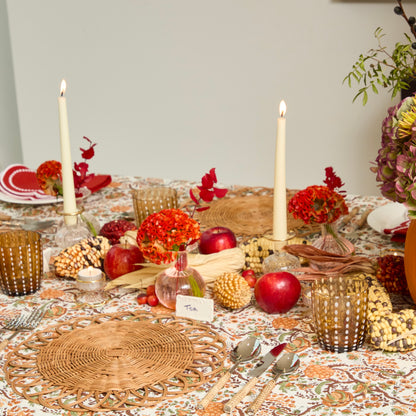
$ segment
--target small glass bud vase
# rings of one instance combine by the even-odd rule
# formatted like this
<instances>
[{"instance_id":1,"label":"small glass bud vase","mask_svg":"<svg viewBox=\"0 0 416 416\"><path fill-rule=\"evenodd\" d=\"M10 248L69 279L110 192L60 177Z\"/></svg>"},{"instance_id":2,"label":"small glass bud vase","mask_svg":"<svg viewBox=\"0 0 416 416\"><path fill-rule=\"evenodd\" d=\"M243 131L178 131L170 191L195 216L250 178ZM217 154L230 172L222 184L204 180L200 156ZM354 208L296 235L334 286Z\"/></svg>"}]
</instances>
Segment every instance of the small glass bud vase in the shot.
<instances>
[{"instance_id":1,"label":"small glass bud vase","mask_svg":"<svg viewBox=\"0 0 416 416\"><path fill-rule=\"evenodd\" d=\"M355 250L354 245L347 239L339 235L335 226L334 223L326 223L321 225L321 234L319 238L312 243L312 246L323 251L333 254L343 256L352 254ZM329 261L325 262L310 261L311 267L324 272L329 271L338 265L336 262Z\"/></svg>"},{"instance_id":2,"label":"small glass bud vase","mask_svg":"<svg viewBox=\"0 0 416 416\"><path fill-rule=\"evenodd\" d=\"M319 238L311 244L314 246L314 247L333 254L344 255L351 254L355 249L353 244L347 239L339 235L335 226L334 223L326 223L321 225L321 234Z\"/></svg>"},{"instance_id":3,"label":"small glass bud vase","mask_svg":"<svg viewBox=\"0 0 416 416\"><path fill-rule=\"evenodd\" d=\"M176 310L176 299L177 295L182 295L202 297L205 295L206 284L203 278L197 270L188 266L187 251L179 251L173 266L169 267L160 273L156 278L155 289L156 295L162 305L170 309Z\"/></svg>"}]
</instances>

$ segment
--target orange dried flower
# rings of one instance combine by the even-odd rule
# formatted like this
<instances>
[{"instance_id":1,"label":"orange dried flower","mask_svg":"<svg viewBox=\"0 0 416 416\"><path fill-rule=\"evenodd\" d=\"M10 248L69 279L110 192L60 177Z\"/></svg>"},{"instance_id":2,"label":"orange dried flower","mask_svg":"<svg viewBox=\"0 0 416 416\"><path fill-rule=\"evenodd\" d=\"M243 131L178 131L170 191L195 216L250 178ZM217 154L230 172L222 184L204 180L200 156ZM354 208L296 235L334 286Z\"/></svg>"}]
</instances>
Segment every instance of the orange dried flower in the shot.
<instances>
[{"instance_id":1,"label":"orange dried flower","mask_svg":"<svg viewBox=\"0 0 416 416\"><path fill-rule=\"evenodd\" d=\"M58 195L62 195L62 166L60 162L55 160L51 160L43 163L38 167L36 174L38 182L40 187L46 194L55 196Z\"/></svg>"},{"instance_id":2,"label":"orange dried flower","mask_svg":"<svg viewBox=\"0 0 416 416\"><path fill-rule=\"evenodd\" d=\"M200 227L197 221L189 217L186 213L179 209L166 209L156 213L152 214L146 218L139 228L137 235L137 243L145 258L154 263L159 264L172 262L176 256L174 252L184 248L189 244L199 239L200 235Z\"/></svg>"}]
</instances>

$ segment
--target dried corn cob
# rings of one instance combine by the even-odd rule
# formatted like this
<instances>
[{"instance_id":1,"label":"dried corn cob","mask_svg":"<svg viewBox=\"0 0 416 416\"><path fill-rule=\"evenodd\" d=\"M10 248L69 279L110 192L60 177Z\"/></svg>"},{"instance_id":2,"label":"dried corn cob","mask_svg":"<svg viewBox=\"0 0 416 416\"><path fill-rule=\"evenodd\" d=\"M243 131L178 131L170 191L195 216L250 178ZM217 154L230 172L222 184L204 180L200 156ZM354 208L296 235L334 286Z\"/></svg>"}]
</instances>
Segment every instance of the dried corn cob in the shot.
<instances>
[{"instance_id":1,"label":"dried corn cob","mask_svg":"<svg viewBox=\"0 0 416 416\"><path fill-rule=\"evenodd\" d=\"M106 237L100 236L85 239L74 245L63 250L59 255L55 257L54 263L56 275L62 277L69 277L76 278L79 271L89 266L100 268L102 268L104 258L107 252L110 248L109 240Z\"/></svg>"},{"instance_id":2,"label":"dried corn cob","mask_svg":"<svg viewBox=\"0 0 416 416\"><path fill-rule=\"evenodd\" d=\"M392 311L392 305L388 294L380 282L373 276L367 276L370 285L369 290L369 301L367 317L368 319L368 329L369 341L375 348L390 351L407 351L416 348L416 310L406 309L400 311L396 313Z\"/></svg>"}]
</instances>

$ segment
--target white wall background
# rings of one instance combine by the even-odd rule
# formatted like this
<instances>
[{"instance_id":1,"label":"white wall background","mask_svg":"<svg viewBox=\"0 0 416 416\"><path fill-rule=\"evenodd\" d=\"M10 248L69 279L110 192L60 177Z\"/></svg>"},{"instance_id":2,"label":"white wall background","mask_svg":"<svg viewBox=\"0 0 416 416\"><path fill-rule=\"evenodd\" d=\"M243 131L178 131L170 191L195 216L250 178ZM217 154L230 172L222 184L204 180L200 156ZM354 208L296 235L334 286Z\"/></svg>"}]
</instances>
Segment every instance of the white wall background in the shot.
<instances>
[{"instance_id":1,"label":"white wall background","mask_svg":"<svg viewBox=\"0 0 416 416\"><path fill-rule=\"evenodd\" d=\"M12 163L22 163L22 153L19 129L19 122L18 118L14 77L11 52L8 19L6 5L6 0L0 0L0 92L0 171Z\"/></svg>"},{"instance_id":2,"label":"white wall background","mask_svg":"<svg viewBox=\"0 0 416 416\"><path fill-rule=\"evenodd\" d=\"M356 91L341 83L358 55L376 45L372 34L379 25L385 29L389 45L401 40L407 29L404 21L392 12L395 2L365 2L318 0L7 0L13 61L24 162L33 169L46 159L59 159L59 141L57 103L60 81L64 77L68 84L67 96L73 160L80 161L79 147L83 145L82 136L86 135L98 143L91 170L97 173L119 174L199 180L203 173L215 166L221 183L273 186L274 154L278 106L281 99L287 102L287 187L296 188L322 183L325 167L331 165L344 180L349 193L378 194L374 175L369 171L370 161L375 158L380 140L380 126L388 107L394 103L386 92L371 98L366 107L351 101ZM416 4L409 4L405 10L416 15Z\"/></svg>"}]
</instances>

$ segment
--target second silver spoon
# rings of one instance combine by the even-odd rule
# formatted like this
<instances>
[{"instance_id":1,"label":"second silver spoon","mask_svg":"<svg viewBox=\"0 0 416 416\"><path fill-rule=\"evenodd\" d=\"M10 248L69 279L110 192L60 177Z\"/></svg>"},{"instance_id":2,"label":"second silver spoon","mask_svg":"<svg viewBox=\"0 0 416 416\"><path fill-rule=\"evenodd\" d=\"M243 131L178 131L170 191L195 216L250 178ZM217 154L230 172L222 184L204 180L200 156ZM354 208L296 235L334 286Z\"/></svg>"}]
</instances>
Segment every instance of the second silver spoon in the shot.
<instances>
[{"instance_id":1,"label":"second silver spoon","mask_svg":"<svg viewBox=\"0 0 416 416\"><path fill-rule=\"evenodd\" d=\"M273 378L269 381L246 411L250 415L254 415L258 410L261 406L264 401L271 392L275 386L278 377L283 374L287 374L293 372L298 369L300 363L300 359L296 354L292 353L288 353L281 356L275 364L272 370L273 375L274 374Z\"/></svg>"}]
</instances>

